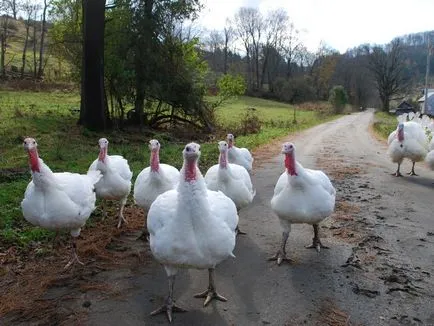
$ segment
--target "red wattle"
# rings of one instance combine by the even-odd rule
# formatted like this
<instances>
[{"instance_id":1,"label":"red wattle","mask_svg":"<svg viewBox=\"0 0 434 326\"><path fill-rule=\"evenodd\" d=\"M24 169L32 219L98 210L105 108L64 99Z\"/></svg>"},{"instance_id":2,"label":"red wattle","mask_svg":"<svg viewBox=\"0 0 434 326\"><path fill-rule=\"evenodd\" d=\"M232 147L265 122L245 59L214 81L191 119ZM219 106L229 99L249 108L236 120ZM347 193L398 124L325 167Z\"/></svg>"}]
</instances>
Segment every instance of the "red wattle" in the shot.
<instances>
[{"instance_id":1,"label":"red wattle","mask_svg":"<svg viewBox=\"0 0 434 326\"><path fill-rule=\"evenodd\" d=\"M29 161L31 169L34 172L40 172L39 157L36 149L31 149L33 150L29 150Z\"/></svg>"},{"instance_id":2,"label":"red wattle","mask_svg":"<svg viewBox=\"0 0 434 326\"><path fill-rule=\"evenodd\" d=\"M296 170L295 158L294 157L292 154L286 154L285 157L285 166L287 170L288 174L289 174L292 176L297 175Z\"/></svg>"},{"instance_id":3,"label":"red wattle","mask_svg":"<svg viewBox=\"0 0 434 326\"><path fill-rule=\"evenodd\" d=\"M196 179L196 162L194 161L189 161L188 163L187 161L185 172L185 181L189 182L197 180Z\"/></svg>"}]
</instances>

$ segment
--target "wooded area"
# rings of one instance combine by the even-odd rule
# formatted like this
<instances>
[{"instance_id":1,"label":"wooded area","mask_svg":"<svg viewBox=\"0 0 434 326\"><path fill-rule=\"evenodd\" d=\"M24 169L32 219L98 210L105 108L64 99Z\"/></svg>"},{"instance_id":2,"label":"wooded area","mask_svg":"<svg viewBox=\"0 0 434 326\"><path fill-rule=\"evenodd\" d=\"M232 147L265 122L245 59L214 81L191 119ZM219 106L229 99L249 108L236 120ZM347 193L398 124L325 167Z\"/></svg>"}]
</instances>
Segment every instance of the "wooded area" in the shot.
<instances>
[{"instance_id":1,"label":"wooded area","mask_svg":"<svg viewBox=\"0 0 434 326\"><path fill-rule=\"evenodd\" d=\"M341 54L325 44L320 44L316 52L309 51L303 43L300 33L283 8L263 14L258 9L243 7L229 18L223 30L199 31L193 22L202 8L199 0L174 1L170 0L115 0L111 2L80 0L46 0L42 3L31 0L2 0L1 5L1 45L0 70L4 80L9 78L6 72L16 70L20 78L44 79L48 59L66 62L70 71L68 79L81 85L82 100L80 122L89 129L100 130L110 127L124 127L125 123L136 123L141 127L186 126L211 131L214 124L214 109L224 99L245 92L249 95L274 99L290 103L331 99L331 91L336 90L355 107L380 106L387 111L393 100L413 97L419 94L425 73L428 32L399 37L385 45L364 44ZM18 26L22 26L21 66L8 70L12 39L18 35ZM209 94L222 96L213 102L204 98Z\"/></svg>"}]
</instances>

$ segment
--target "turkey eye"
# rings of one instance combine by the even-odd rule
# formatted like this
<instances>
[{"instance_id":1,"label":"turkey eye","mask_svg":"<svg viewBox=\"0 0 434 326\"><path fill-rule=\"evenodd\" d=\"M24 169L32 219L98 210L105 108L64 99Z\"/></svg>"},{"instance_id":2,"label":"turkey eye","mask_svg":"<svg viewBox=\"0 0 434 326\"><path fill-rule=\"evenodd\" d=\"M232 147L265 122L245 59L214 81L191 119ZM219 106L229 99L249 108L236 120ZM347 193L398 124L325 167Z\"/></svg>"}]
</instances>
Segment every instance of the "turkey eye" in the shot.
<instances>
[{"instance_id":1,"label":"turkey eye","mask_svg":"<svg viewBox=\"0 0 434 326\"><path fill-rule=\"evenodd\" d=\"M33 141L33 144L35 144L35 141Z\"/></svg>"},{"instance_id":2,"label":"turkey eye","mask_svg":"<svg viewBox=\"0 0 434 326\"><path fill-rule=\"evenodd\" d=\"M190 147L186 147L186 151L189 152L190 151Z\"/></svg>"}]
</instances>

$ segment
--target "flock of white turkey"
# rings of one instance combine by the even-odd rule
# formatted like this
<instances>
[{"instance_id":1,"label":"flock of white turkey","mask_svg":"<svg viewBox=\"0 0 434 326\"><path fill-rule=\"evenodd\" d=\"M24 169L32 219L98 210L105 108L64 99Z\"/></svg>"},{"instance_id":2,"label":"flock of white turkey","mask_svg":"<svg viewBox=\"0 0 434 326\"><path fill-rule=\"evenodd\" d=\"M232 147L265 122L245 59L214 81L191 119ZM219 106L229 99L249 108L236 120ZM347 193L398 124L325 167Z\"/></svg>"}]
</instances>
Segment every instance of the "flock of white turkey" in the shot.
<instances>
[{"instance_id":1,"label":"flock of white turkey","mask_svg":"<svg viewBox=\"0 0 434 326\"><path fill-rule=\"evenodd\" d=\"M228 133L227 140L218 142L219 155L218 163L210 168L203 178L198 166L200 155L200 144L188 143L182 153L184 161L180 172L172 166L159 162L160 143L156 140L149 141L150 165L141 171L134 184L134 202L147 212L146 228L149 233L149 243L152 254L165 268L169 282L169 294L163 306L154 311L152 315L164 312L171 322L173 312L186 311L176 305L173 296L175 276L180 268L209 269L209 287L195 297L205 298L204 307L213 299L227 301L217 292L214 280L214 269L221 262L233 254L237 233L241 233L238 227L238 211L252 202L256 193L250 177L252 169L253 158L249 150L234 146L234 136ZM76 253L76 239L95 207L96 198L121 201L118 216L118 228L125 221L123 210L131 190L132 173L126 160L121 156L108 154L108 139L99 139L100 154L90 166L87 174L55 173L39 158L36 141L32 138L25 138L24 147L28 153L32 179L26 190L21 204L24 218L31 223L44 228L57 230L64 229L69 230L72 237L72 256L65 268L76 262L82 264ZM329 179L322 171L306 169L295 159L295 146L291 143L284 143L282 147L285 169L277 181L271 201L271 208L278 217L283 229L281 246L272 260L276 260L278 265L287 260L285 248L292 224L299 223L312 224L314 231L313 243L307 248L326 248L319 239L318 224L334 212L336 191ZM424 160L434 170L434 121L428 118L413 114L399 116L397 130L390 134L388 152L393 162L399 164L395 176L400 176L400 165L405 157L413 161L412 175L416 175L414 171L414 163Z\"/></svg>"},{"instance_id":2,"label":"flock of white turkey","mask_svg":"<svg viewBox=\"0 0 434 326\"><path fill-rule=\"evenodd\" d=\"M412 170L407 174L417 176L414 169L415 163L425 161L427 166L432 170L434 170L434 120L425 115L423 116L419 113L410 112L397 117L398 123L397 129L390 134L388 138L388 153L392 161L398 165L394 176L401 177L400 167L404 159L406 158L412 161Z\"/></svg>"}]
</instances>

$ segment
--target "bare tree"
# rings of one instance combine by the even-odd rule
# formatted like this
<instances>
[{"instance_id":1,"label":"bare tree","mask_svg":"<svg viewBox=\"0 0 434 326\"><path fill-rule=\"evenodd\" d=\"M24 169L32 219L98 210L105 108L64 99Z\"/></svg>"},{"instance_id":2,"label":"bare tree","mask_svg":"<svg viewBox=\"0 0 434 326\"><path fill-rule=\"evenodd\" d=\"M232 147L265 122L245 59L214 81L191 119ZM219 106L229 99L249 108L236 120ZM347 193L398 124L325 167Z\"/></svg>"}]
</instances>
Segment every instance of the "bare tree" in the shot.
<instances>
[{"instance_id":1,"label":"bare tree","mask_svg":"<svg viewBox=\"0 0 434 326\"><path fill-rule=\"evenodd\" d=\"M38 42L37 35L37 26L38 28L37 18L38 10L35 10L33 14L34 18L33 19L33 34L32 38L33 42L33 76L36 80L37 76L37 46Z\"/></svg>"},{"instance_id":2,"label":"bare tree","mask_svg":"<svg viewBox=\"0 0 434 326\"><path fill-rule=\"evenodd\" d=\"M0 66L1 74L3 78L6 76L6 69L5 58L7 50L8 42L11 33L10 28L11 21L9 15L11 11L8 1L1 1L0 4L0 61Z\"/></svg>"},{"instance_id":3,"label":"bare tree","mask_svg":"<svg viewBox=\"0 0 434 326\"><path fill-rule=\"evenodd\" d=\"M234 34L234 30L229 19L226 19L226 24L223 30L224 42L224 46L223 50L224 54L224 64L223 70L224 74L227 74L228 68L228 57L229 47L232 41Z\"/></svg>"},{"instance_id":4,"label":"bare tree","mask_svg":"<svg viewBox=\"0 0 434 326\"><path fill-rule=\"evenodd\" d=\"M28 46L28 42L30 34L31 20L33 15L37 8L37 5L30 0L26 0L22 5L22 10L24 13L26 18L24 22L26 32L24 40L24 44L22 56L21 77L23 79L26 63L26 55Z\"/></svg>"},{"instance_id":5,"label":"bare tree","mask_svg":"<svg viewBox=\"0 0 434 326\"><path fill-rule=\"evenodd\" d=\"M270 53L274 50L275 52L280 53L282 49L284 39L289 21L289 18L286 11L283 9L277 9L277 10L269 12L265 20L264 29L265 38L264 39L264 43L262 46L262 72L261 76L260 87L262 88L265 80L266 72L268 65Z\"/></svg>"},{"instance_id":6,"label":"bare tree","mask_svg":"<svg viewBox=\"0 0 434 326\"><path fill-rule=\"evenodd\" d=\"M48 0L44 0L42 9L41 30L40 44L39 59L38 78L42 78L44 70L44 58L43 60L44 55L45 45L44 44L46 32L46 25L47 11L50 4Z\"/></svg>"},{"instance_id":7,"label":"bare tree","mask_svg":"<svg viewBox=\"0 0 434 326\"><path fill-rule=\"evenodd\" d=\"M386 48L375 46L369 56L369 68L372 72L384 111L389 111L390 100L392 96L403 92L407 85L407 81L404 74L405 63L403 59L403 47L400 40L396 39L389 44Z\"/></svg>"},{"instance_id":8,"label":"bare tree","mask_svg":"<svg viewBox=\"0 0 434 326\"><path fill-rule=\"evenodd\" d=\"M235 15L234 23L235 22L237 34L245 48L248 67L248 77L250 86L259 89L260 85L259 55L261 46L261 41L264 24L264 19L258 9L242 7Z\"/></svg>"},{"instance_id":9,"label":"bare tree","mask_svg":"<svg viewBox=\"0 0 434 326\"><path fill-rule=\"evenodd\" d=\"M293 23L290 23L287 29L286 39L285 40L284 49L287 66L286 77L289 78L292 76L292 70L293 66L296 61L300 56L302 51L303 51L302 47L303 45L299 37L299 31L295 27Z\"/></svg>"},{"instance_id":10,"label":"bare tree","mask_svg":"<svg viewBox=\"0 0 434 326\"><path fill-rule=\"evenodd\" d=\"M17 19L17 14L19 10L20 4L16 1L18 0L4 0L5 4L7 5L10 10L10 12L15 20Z\"/></svg>"}]
</instances>

